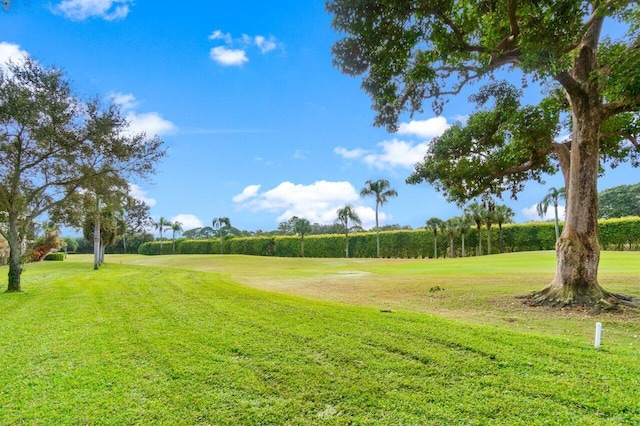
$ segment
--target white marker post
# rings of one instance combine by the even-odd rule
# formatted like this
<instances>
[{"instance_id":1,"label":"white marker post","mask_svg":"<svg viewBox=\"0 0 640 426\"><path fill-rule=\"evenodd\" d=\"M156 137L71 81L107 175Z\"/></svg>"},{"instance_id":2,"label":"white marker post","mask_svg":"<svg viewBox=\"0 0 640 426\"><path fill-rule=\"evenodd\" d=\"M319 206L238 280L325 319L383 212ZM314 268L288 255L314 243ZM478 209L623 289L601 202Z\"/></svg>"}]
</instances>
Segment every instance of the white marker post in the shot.
<instances>
[{"instance_id":1,"label":"white marker post","mask_svg":"<svg viewBox=\"0 0 640 426\"><path fill-rule=\"evenodd\" d=\"M602 324L601 322L597 322L596 324L595 339L595 345L594 343L595 348L599 348L601 344Z\"/></svg>"}]
</instances>

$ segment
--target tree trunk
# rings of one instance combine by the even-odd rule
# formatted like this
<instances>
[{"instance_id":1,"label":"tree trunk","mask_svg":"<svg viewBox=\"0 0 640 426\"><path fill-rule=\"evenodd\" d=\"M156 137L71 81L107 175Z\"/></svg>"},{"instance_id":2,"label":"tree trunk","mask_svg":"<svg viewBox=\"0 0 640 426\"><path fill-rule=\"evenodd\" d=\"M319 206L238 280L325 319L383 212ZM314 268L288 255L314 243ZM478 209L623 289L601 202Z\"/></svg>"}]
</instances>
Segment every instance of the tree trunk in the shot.
<instances>
[{"instance_id":1,"label":"tree trunk","mask_svg":"<svg viewBox=\"0 0 640 426\"><path fill-rule=\"evenodd\" d=\"M463 258L466 257L465 246L465 237L464 233L462 233L461 238L462 238L461 245L461 255Z\"/></svg>"},{"instance_id":2,"label":"tree trunk","mask_svg":"<svg viewBox=\"0 0 640 426\"><path fill-rule=\"evenodd\" d=\"M491 255L491 226L489 225L487 225L487 240L488 238L487 245L488 255Z\"/></svg>"},{"instance_id":3,"label":"tree trunk","mask_svg":"<svg viewBox=\"0 0 640 426\"><path fill-rule=\"evenodd\" d=\"M22 266L20 261L20 257L22 253L21 246L21 239L18 230L17 217L9 217L9 228L8 243L10 251L9 258L8 287L6 292L21 292L21 280Z\"/></svg>"},{"instance_id":4,"label":"tree trunk","mask_svg":"<svg viewBox=\"0 0 640 426\"><path fill-rule=\"evenodd\" d=\"M434 259L436 259L438 258L437 241L437 232L434 231Z\"/></svg>"},{"instance_id":5,"label":"tree trunk","mask_svg":"<svg viewBox=\"0 0 640 426\"><path fill-rule=\"evenodd\" d=\"M100 265L100 246L101 248L100 239L100 220L97 214L94 226L94 230L93 234L94 242L94 270L99 269Z\"/></svg>"},{"instance_id":6,"label":"tree trunk","mask_svg":"<svg viewBox=\"0 0 640 426\"><path fill-rule=\"evenodd\" d=\"M379 203L377 200L376 205L375 215L376 227L376 257L380 259L380 251L379 230L379 226L378 213Z\"/></svg>"},{"instance_id":7,"label":"tree trunk","mask_svg":"<svg viewBox=\"0 0 640 426\"><path fill-rule=\"evenodd\" d=\"M554 216L555 222L554 221L555 226L555 232L556 242L559 237L559 223L558 208L558 204L556 201L554 204L554 212L555 218Z\"/></svg>"},{"instance_id":8,"label":"tree trunk","mask_svg":"<svg viewBox=\"0 0 640 426\"><path fill-rule=\"evenodd\" d=\"M453 258L454 258L454 238L453 234L450 234L450 257Z\"/></svg>"},{"instance_id":9,"label":"tree trunk","mask_svg":"<svg viewBox=\"0 0 640 426\"><path fill-rule=\"evenodd\" d=\"M349 258L349 244L348 231L345 232L346 242L346 247L345 252L346 254L346 258Z\"/></svg>"},{"instance_id":10,"label":"tree trunk","mask_svg":"<svg viewBox=\"0 0 640 426\"><path fill-rule=\"evenodd\" d=\"M569 96L573 113L573 126L570 168L568 175L569 181L565 182L567 207L564 226L556 245L557 265L554 280L544 289L530 297L532 303L557 307L570 306L584 306L608 308L621 302L626 303L631 299L607 292L598 284L598 269L600 254L598 235L598 204L597 181L599 169L599 137L601 117L600 99L596 89L592 87L591 92L584 90Z\"/></svg>"},{"instance_id":11,"label":"tree trunk","mask_svg":"<svg viewBox=\"0 0 640 426\"><path fill-rule=\"evenodd\" d=\"M104 262L104 256L106 245L103 240L102 242L101 240L100 251L100 258L99 260L101 266Z\"/></svg>"}]
</instances>

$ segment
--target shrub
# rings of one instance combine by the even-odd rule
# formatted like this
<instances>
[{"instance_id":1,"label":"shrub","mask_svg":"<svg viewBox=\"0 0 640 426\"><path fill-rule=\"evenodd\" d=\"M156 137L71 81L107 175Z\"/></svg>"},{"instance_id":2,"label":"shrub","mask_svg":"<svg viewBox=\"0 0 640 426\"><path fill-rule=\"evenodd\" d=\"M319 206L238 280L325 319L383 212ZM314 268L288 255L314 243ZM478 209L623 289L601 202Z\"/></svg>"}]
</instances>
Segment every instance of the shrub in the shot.
<instances>
[{"instance_id":1,"label":"shrub","mask_svg":"<svg viewBox=\"0 0 640 426\"><path fill-rule=\"evenodd\" d=\"M53 253L49 253L44 259L46 261L63 261L65 258L65 254L62 252L57 252Z\"/></svg>"}]
</instances>

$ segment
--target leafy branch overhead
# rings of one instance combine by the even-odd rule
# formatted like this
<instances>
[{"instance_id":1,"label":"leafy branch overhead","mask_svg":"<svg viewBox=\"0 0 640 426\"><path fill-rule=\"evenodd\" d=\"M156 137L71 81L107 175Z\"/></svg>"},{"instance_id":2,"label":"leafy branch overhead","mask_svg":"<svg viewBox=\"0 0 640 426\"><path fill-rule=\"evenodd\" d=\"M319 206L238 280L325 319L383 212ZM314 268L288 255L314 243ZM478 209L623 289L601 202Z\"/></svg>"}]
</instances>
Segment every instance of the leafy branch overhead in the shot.
<instances>
[{"instance_id":1,"label":"leafy branch overhead","mask_svg":"<svg viewBox=\"0 0 640 426\"><path fill-rule=\"evenodd\" d=\"M440 113L449 95L457 95L469 82L498 79L500 69L518 67L533 80L547 80L557 85L539 105L520 105L521 90L503 81L490 83L469 99L480 108L492 108L477 111L466 125L456 124L431 145L424 164L419 165L408 180L412 184L424 180L444 191L450 199L462 203L488 190L495 193L510 191L513 196L523 188L522 182L528 180L541 181L544 173L554 173L562 162L569 168L570 138L558 141L562 134L561 120L571 111L569 103L558 86L578 95L589 90L580 78L602 87L603 103L600 141L604 159L614 165L630 159L635 166L639 163L640 103L640 51L638 43L637 10L630 6L638 2L596 2L590 13L585 14L586 2L575 1L551 2L410 2L394 1L381 3L373 2L333 1L326 6L334 15L333 27L349 34L334 45L335 64L347 74L363 76L362 88L371 96L377 114L375 124L396 131L399 117L403 112L422 113L424 99L432 99L434 112ZM598 64L588 76L581 76L573 59L587 38L600 34L605 15L628 21L630 30L623 41L603 40L597 53Z\"/></svg>"},{"instance_id":2,"label":"leafy branch overhead","mask_svg":"<svg viewBox=\"0 0 640 426\"><path fill-rule=\"evenodd\" d=\"M327 9L333 16L333 28L346 35L333 46L334 64L345 73L354 76L363 75L362 87L372 98L377 115L375 123L396 131L399 114L403 112L421 112L424 99L432 99L435 112L441 113L447 96L460 94L465 85L486 78L495 78L497 71L505 67L518 67L535 79L554 78L573 91L585 90L581 82L569 73L576 54L586 37L598 37L605 16L629 23L638 21L637 1L503 1L410 1L396 0L386 1L332 0L327 2ZM640 62L637 25L631 25L627 43L607 41L600 52L600 65L591 77L608 84L606 115L637 110L639 100L640 76L634 71Z\"/></svg>"}]
</instances>

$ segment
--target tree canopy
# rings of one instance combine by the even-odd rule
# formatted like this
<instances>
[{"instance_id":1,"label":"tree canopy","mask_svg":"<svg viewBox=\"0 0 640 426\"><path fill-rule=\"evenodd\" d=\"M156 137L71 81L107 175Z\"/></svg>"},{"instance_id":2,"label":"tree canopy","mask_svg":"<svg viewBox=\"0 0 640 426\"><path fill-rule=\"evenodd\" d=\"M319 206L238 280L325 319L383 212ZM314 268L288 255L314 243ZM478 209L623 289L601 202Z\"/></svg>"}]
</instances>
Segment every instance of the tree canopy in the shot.
<instances>
[{"instance_id":1,"label":"tree canopy","mask_svg":"<svg viewBox=\"0 0 640 426\"><path fill-rule=\"evenodd\" d=\"M640 216L640 183L632 185L622 185L604 190L599 193L599 218L614 218L628 216Z\"/></svg>"},{"instance_id":2,"label":"tree canopy","mask_svg":"<svg viewBox=\"0 0 640 426\"><path fill-rule=\"evenodd\" d=\"M165 155L160 138L128 132L128 123L115 104L104 105L97 99L83 101L76 96L62 72L55 68L46 68L31 58L19 63L12 63L0 68L0 211L6 212L8 226L0 228L0 232L7 240L10 246L9 291L20 291L20 276L22 269L20 262L20 243L25 227L45 213L62 217L74 210L82 210L83 192L90 191L103 194L124 191L130 179L145 178L155 172L155 164Z\"/></svg>"}]
</instances>

